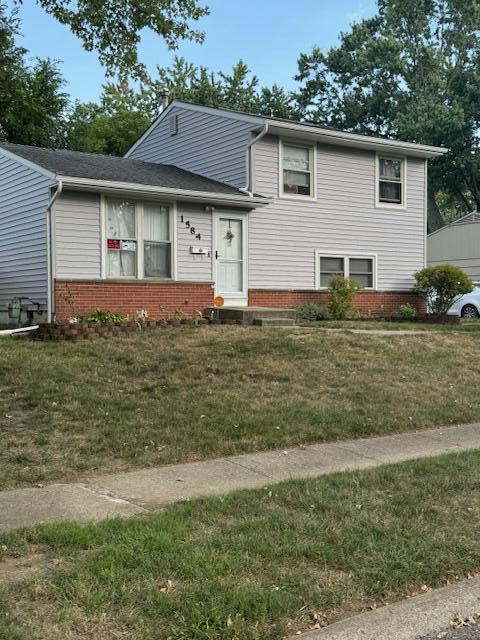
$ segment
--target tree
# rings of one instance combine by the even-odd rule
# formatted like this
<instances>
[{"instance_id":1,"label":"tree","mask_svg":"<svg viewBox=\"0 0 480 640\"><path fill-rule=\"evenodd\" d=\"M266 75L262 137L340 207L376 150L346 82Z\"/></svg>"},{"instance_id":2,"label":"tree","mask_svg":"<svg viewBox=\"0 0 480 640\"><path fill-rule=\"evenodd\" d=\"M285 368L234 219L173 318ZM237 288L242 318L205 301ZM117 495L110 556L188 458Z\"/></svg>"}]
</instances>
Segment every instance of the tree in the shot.
<instances>
[{"instance_id":1,"label":"tree","mask_svg":"<svg viewBox=\"0 0 480 640\"><path fill-rule=\"evenodd\" d=\"M298 79L302 84L297 98L311 121L369 135L386 135L420 143L445 146L451 149L445 157L432 162L430 173L429 228L433 230L442 224L434 197L439 189L449 197L441 202L453 201L464 212L480 206L480 183L478 179L480 163L478 129L480 121L480 4L477 0L378 0L378 14L352 26L350 32L341 35L340 45L324 53L316 47L311 53L300 55Z\"/></svg>"},{"instance_id":2,"label":"tree","mask_svg":"<svg viewBox=\"0 0 480 640\"><path fill-rule=\"evenodd\" d=\"M414 289L418 294L424 298L428 306L434 314L446 314L455 301L461 296L471 292L473 288L473 282L462 269L454 265L448 264L444 264L425 268L415 273L416 284Z\"/></svg>"},{"instance_id":3,"label":"tree","mask_svg":"<svg viewBox=\"0 0 480 640\"><path fill-rule=\"evenodd\" d=\"M183 58L176 57L171 67L165 68L158 68L158 79L152 84L154 92L158 95L163 87L169 88L171 98L214 107L223 107L258 114L290 118L295 118L298 114L298 110L293 94L288 93L277 85L270 87L260 87L258 77L253 74L243 60L239 60L232 68L231 73L221 72L213 72L203 66L198 67L188 62Z\"/></svg>"},{"instance_id":4,"label":"tree","mask_svg":"<svg viewBox=\"0 0 480 640\"><path fill-rule=\"evenodd\" d=\"M195 22L209 13L208 8L199 6L198 0L99 0L37 0L43 9L60 23L68 26L73 34L81 40L86 51L96 51L100 61L110 75L117 73L122 78L128 77L145 78L145 66L139 59L138 50L143 30L149 29L164 39L169 49L175 49L179 40L185 39L202 42L205 34L191 27L191 22ZM24 0L14 0L18 4L22 4Z\"/></svg>"},{"instance_id":5,"label":"tree","mask_svg":"<svg viewBox=\"0 0 480 640\"><path fill-rule=\"evenodd\" d=\"M31 67L25 61L27 50L16 45L15 39L19 34L19 23L16 13L7 14L5 5L0 4L0 137L11 142L44 146L62 146L64 142L64 114L69 99L62 90L64 83L56 61L37 59Z\"/></svg>"},{"instance_id":6,"label":"tree","mask_svg":"<svg viewBox=\"0 0 480 640\"><path fill-rule=\"evenodd\" d=\"M147 128L155 112L155 97L145 89L135 92L125 84L121 85L107 84L103 89L100 104L92 103L77 103L70 116L67 130L68 146L73 150L119 156L123 156Z\"/></svg>"}]
</instances>

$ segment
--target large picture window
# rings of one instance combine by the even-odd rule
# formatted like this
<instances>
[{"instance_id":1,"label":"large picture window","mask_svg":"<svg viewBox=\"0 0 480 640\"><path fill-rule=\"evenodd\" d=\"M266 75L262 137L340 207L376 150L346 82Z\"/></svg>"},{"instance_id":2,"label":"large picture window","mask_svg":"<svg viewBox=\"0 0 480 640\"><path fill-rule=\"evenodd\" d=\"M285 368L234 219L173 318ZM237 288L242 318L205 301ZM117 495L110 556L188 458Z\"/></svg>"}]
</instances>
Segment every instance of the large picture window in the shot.
<instances>
[{"instance_id":1,"label":"large picture window","mask_svg":"<svg viewBox=\"0 0 480 640\"><path fill-rule=\"evenodd\" d=\"M297 197L314 197L314 148L307 146L299 146L287 144L281 142L281 156L282 160L281 175L281 193L284 195Z\"/></svg>"},{"instance_id":2,"label":"large picture window","mask_svg":"<svg viewBox=\"0 0 480 640\"><path fill-rule=\"evenodd\" d=\"M170 279L172 275L172 248L170 208L162 204L138 202L116 199L107 199L105 206L105 277L110 278L147 278Z\"/></svg>"},{"instance_id":3,"label":"large picture window","mask_svg":"<svg viewBox=\"0 0 480 640\"><path fill-rule=\"evenodd\" d=\"M404 182L404 159L385 157L378 156L378 201L380 204L399 205L404 205Z\"/></svg>"},{"instance_id":4,"label":"large picture window","mask_svg":"<svg viewBox=\"0 0 480 640\"><path fill-rule=\"evenodd\" d=\"M144 277L167 278L171 278L171 251L169 210L167 207L155 204L144 204Z\"/></svg>"},{"instance_id":5,"label":"large picture window","mask_svg":"<svg viewBox=\"0 0 480 640\"><path fill-rule=\"evenodd\" d=\"M375 256L347 255L341 255L323 254L317 250L317 286L320 288L328 288L333 278L338 275L349 278L355 281L363 288L371 289L375 288L375 277L376 261Z\"/></svg>"},{"instance_id":6,"label":"large picture window","mask_svg":"<svg viewBox=\"0 0 480 640\"><path fill-rule=\"evenodd\" d=\"M136 208L134 203L128 201L112 200L107 202L107 218L106 222L107 246L107 271L108 277L135 277L137 272Z\"/></svg>"}]
</instances>

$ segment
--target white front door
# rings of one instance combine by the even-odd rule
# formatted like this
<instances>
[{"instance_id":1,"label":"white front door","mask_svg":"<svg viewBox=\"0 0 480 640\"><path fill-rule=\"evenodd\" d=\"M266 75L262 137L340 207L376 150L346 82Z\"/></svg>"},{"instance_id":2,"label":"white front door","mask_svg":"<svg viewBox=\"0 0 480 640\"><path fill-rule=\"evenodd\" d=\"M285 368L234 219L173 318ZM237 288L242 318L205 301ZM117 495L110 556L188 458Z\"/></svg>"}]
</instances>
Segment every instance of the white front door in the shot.
<instances>
[{"instance_id":1,"label":"white front door","mask_svg":"<svg viewBox=\"0 0 480 640\"><path fill-rule=\"evenodd\" d=\"M225 305L234 306L247 306L248 302L247 261L247 214L225 214L217 211L214 215L214 248L213 263L215 287L215 295L224 297Z\"/></svg>"}]
</instances>

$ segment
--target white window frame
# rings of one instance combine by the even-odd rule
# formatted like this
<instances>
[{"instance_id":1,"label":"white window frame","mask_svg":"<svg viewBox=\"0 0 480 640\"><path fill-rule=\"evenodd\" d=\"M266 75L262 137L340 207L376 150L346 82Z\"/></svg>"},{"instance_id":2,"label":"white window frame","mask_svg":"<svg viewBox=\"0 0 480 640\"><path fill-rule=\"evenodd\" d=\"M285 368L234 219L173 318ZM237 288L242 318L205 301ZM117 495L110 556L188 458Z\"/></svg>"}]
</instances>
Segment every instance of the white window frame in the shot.
<instances>
[{"instance_id":1,"label":"white window frame","mask_svg":"<svg viewBox=\"0 0 480 640\"><path fill-rule=\"evenodd\" d=\"M292 140L279 138L278 154L279 160L279 198L283 199L304 201L307 200L316 200L317 196L317 145L296 140ZM284 170L283 166L284 154L284 146L296 147L308 150L310 155L310 175L311 195L284 193Z\"/></svg>"},{"instance_id":2,"label":"white window frame","mask_svg":"<svg viewBox=\"0 0 480 640\"><path fill-rule=\"evenodd\" d=\"M373 278L372 287L363 287L363 290L369 291L373 291L377 290L377 280L378 258L376 253L356 252L335 252L319 250L315 250L315 289L320 290L328 290L328 287L321 286L320 259L321 257L330 258L342 258L344 261L344 277L350 277L350 259L367 259L372 260Z\"/></svg>"},{"instance_id":3,"label":"white window frame","mask_svg":"<svg viewBox=\"0 0 480 640\"><path fill-rule=\"evenodd\" d=\"M127 195L106 195L102 194L100 206L101 222L101 279L106 280L120 280L153 282L157 281L169 282L177 280L177 240L176 233L177 209L176 202L157 201L151 198L140 199L131 197ZM112 277L108 275L107 228L107 202L110 200L123 200L127 200L135 205L135 216L137 249L136 253L137 257L137 276L118 276ZM144 204L154 204L168 208L170 217L169 221L170 229L171 257L171 277L167 278L144 277L144 235L143 231L144 209Z\"/></svg>"},{"instance_id":4,"label":"white window frame","mask_svg":"<svg viewBox=\"0 0 480 640\"><path fill-rule=\"evenodd\" d=\"M400 155L393 155L376 152L375 159L375 208L405 210L407 207L407 157ZM380 200L380 159L401 161L401 203L385 202Z\"/></svg>"}]
</instances>

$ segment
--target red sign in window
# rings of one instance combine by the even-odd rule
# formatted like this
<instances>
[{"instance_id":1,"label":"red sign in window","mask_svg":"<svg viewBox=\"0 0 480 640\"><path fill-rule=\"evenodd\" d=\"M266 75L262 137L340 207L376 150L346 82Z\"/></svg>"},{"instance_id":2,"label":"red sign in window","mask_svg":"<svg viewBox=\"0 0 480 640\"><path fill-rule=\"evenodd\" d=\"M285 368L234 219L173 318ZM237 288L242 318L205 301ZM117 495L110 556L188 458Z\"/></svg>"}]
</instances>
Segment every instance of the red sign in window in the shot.
<instances>
[{"instance_id":1,"label":"red sign in window","mask_svg":"<svg viewBox=\"0 0 480 640\"><path fill-rule=\"evenodd\" d=\"M120 241L115 239L107 239L107 248L110 249L115 249L119 250L120 248Z\"/></svg>"}]
</instances>

